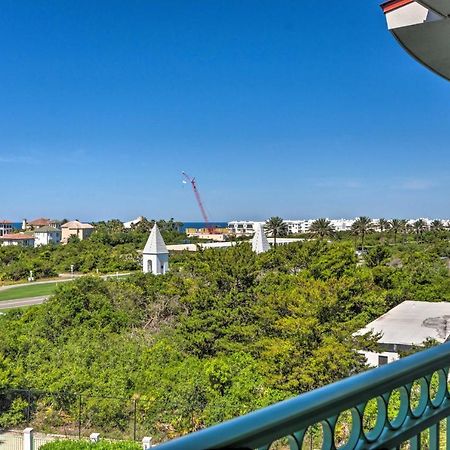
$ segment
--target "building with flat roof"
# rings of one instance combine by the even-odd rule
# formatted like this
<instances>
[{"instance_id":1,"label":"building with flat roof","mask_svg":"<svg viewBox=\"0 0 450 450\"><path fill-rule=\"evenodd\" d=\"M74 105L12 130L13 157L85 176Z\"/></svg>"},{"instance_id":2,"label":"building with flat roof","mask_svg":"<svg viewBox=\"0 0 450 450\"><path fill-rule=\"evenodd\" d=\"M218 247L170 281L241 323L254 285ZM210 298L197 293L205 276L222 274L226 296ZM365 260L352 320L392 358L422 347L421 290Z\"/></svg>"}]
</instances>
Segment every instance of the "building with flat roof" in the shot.
<instances>
[{"instance_id":1,"label":"building with flat roof","mask_svg":"<svg viewBox=\"0 0 450 450\"><path fill-rule=\"evenodd\" d=\"M0 236L10 233L13 231L13 224L11 221L5 220L0 220Z\"/></svg>"},{"instance_id":2,"label":"building with flat roof","mask_svg":"<svg viewBox=\"0 0 450 450\"><path fill-rule=\"evenodd\" d=\"M399 352L406 351L422 346L426 340L432 339L439 343L446 342L450 335L450 302L404 301L360 330L355 334L360 335L371 332L382 335L378 341L380 352L375 352L363 351L370 366L378 366L391 362L399 358Z\"/></svg>"}]
</instances>

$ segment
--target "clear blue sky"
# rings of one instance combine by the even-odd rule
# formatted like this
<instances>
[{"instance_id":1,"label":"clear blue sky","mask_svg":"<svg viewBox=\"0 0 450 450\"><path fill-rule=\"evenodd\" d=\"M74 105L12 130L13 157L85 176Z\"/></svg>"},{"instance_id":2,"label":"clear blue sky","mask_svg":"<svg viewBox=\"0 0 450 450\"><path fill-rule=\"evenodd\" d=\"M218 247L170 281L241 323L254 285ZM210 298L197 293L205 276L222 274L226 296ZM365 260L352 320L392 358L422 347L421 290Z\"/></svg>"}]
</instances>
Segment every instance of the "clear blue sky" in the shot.
<instances>
[{"instance_id":1,"label":"clear blue sky","mask_svg":"<svg viewBox=\"0 0 450 450\"><path fill-rule=\"evenodd\" d=\"M274 215L290 218L325 216L335 217L363 215L393 217L450 217L449 164L450 85L412 60L389 35L378 1L219 0L35 1L2 0L0 20L0 166L1 176L0 218L16 219L43 216L88 219L117 218L128 219L141 214L154 218L201 219L191 190L180 182L182 169L196 177L212 221L245 218L261 219Z\"/></svg>"}]
</instances>

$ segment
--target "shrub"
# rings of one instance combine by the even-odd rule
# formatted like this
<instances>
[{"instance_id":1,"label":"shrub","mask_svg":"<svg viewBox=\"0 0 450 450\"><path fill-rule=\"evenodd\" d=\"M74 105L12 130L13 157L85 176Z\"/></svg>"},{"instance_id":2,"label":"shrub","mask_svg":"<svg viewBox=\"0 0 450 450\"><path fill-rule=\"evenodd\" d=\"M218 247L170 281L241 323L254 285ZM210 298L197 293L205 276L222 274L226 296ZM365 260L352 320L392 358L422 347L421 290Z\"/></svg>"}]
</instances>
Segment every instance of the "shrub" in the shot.
<instances>
[{"instance_id":1,"label":"shrub","mask_svg":"<svg viewBox=\"0 0 450 450\"><path fill-rule=\"evenodd\" d=\"M61 441L57 441L48 443L40 447L43 450L139 450L142 448L138 443L129 441L117 442L100 441L96 443L86 441L70 440L65 440Z\"/></svg>"}]
</instances>

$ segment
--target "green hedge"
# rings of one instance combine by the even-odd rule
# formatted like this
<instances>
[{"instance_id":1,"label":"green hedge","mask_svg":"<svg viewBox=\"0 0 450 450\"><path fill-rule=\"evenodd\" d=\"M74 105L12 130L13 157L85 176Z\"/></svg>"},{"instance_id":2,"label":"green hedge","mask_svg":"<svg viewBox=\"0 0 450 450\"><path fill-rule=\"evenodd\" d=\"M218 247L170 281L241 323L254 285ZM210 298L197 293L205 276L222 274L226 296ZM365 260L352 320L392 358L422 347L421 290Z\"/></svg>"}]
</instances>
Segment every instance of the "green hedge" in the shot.
<instances>
[{"instance_id":1,"label":"green hedge","mask_svg":"<svg viewBox=\"0 0 450 450\"><path fill-rule=\"evenodd\" d=\"M135 442L116 442L100 441L96 443L86 442L88 441L68 440L64 440L62 441L57 441L48 443L40 447L43 450L112 450L141 450L141 446Z\"/></svg>"}]
</instances>

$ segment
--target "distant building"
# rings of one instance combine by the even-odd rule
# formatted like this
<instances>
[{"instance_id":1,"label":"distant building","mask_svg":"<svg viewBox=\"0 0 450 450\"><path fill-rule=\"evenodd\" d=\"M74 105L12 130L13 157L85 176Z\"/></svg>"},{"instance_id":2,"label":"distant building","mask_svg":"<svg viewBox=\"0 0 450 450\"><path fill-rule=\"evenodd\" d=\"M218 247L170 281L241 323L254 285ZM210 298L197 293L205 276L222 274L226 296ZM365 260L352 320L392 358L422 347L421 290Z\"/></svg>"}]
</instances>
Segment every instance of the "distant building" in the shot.
<instances>
[{"instance_id":1,"label":"distant building","mask_svg":"<svg viewBox=\"0 0 450 450\"><path fill-rule=\"evenodd\" d=\"M51 227L60 229L61 227L61 223L59 220L43 218L39 218L33 220L29 222L25 219L23 220L22 225L22 229L27 230L33 230L38 229L44 227Z\"/></svg>"},{"instance_id":2,"label":"distant building","mask_svg":"<svg viewBox=\"0 0 450 450\"><path fill-rule=\"evenodd\" d=\"M225 241L230 233L228 228L215 227L207 228L194 228L186 228L185 232L188 237L196 237L200 239L210 240L214 241L221 242Z\"/></svg>"},{"instance_id":3,"label":"distant building","mask_svg":"<svg viewBox=\"0 0 450 450\"><path fill-rule=\"evenodd\" d=\"M371 331L382 335L378 341L380 350L376 352L370 351L362 351L370 366L379 366L389 363L399 358L399 352L410 350L417 346L422 346L425 340L432 339L440 343L446 342L450 334L450 302L442 302L404 301L356 333L358 335L364 334Z\"/></svg>"},{"instance_id":4,"label":"distant building","mask_svg":"<svg viewBox=\"0 0 450 450\"><path fill-rule=\"evenodd\" d=\"M10 233L0 237L0 245L5 246L16 246L33 247L35 239L33 235L28 233Z\"/></svg>"},{"instance_id":5,"label":"distant building","mask_svg":"<svg viewBox=\"0 0 450 450\"><path fill-rule=\"evenodd\" d=\"M256 253L258 254L263 253L269 250L270 250L270 245L266 236L264 232L264 226L259 223L255 225L256 229L256 231L252 239L252 250Z\"/></svg>"},{"instance_id":6,"label":"distant building","mask_svg":"<svg viewBox=\"0 0 450 450\"><path fill-rule=\"evenodd\" d=\"M75 236L82 240L87 239L91 235L94 230L94 226L90 224L86 223L82 223L76 220L68 222L61 226L62 235L60 241L66 244L71 236Z\"/></svg>"},{"instance_id":7,"label":"distant building","mask_svg":"<svg viewBox=\"0 0 450 450\"><path fill-rule=\"evenodd\" d=\"M263 224L266 222L246 221L232 221L228 223L228 229L230 233L239 236L252 236L255 232L256 228L255 225L259 223Z\"/></svg>"},{"instance_id":8,"label":"distant building","mask_svg":"<svg viewBox=\"0 0 450 450\"><path fill-rule=\"evenodd\" d=\"M127 222L123 222L125 223L123 224L125 229L129 229L138 224L144 220L144 217L142 216L140 216L135 219Z\"/></svg>"},{"instance_id":9,"label":"distant building","mask_svg":"<svg viewBox=\"0 0 450 450\"><path fill-rule=\"evenodd\" d=\"M36 247L44 245L53 244L57 244L61 242L61 230L53 227L48 226L44 226L34 231L35 240L34 245Z\"/></svg>"},{"instance_id":10,"label":"distant building","mask_svg":"<svg viewBox=\"0 0 450 450\"><path fill-rule=\"evenodd\" d=\"M13 231L13 223L9 221L5 220L1 220L0 223L0 236L10 233Z\"/></svg>"},{"instance_id":11,"label":"distant building","mask_svg":"<svg viewBox=\"0 0 450 450\"><path fill-rule=\"evenodd\" d=\"M156 223L155 223L143 251L143 273L151 273L155 275L165 274L169 269L169 253L158 227Z\"/></svg>"}]
</instances>

